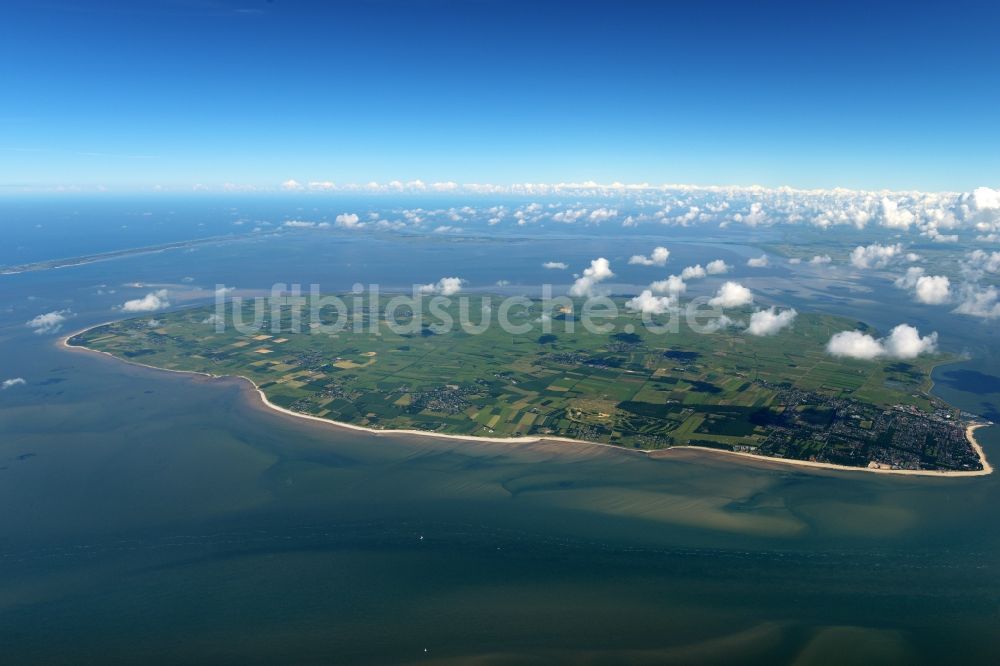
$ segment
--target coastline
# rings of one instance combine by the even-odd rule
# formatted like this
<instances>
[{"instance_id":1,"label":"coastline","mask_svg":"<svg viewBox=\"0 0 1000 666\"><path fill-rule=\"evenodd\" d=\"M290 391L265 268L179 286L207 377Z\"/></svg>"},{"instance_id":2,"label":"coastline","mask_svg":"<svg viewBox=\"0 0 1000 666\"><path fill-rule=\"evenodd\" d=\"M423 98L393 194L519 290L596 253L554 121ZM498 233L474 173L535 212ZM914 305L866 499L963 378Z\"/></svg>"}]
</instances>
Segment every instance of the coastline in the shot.
<instances>
[{"instance_id":1,"label":"coastline","mask_svg":"<svg viewBox=\"0 0 1000 666\"><path fill-rule=\"evenodd\" d=\"M110 353L79 345L69 345L69 340L75 336L111 322L102 322L61 337L58 344L66 350L100 354L124 363L152 370L217 379L235 378L247 382L259 397L263 407L288 416L320 423L327 426L378 435L403 435L472 442L519 444L551 442L564 444L598 446L621 452L647 456L653 459L668 457L671 451L684 450L740 457L768 465L787 466L834 471L859 472L905 476L916 476L948 478L985 476L993 473L993 469L974 434L976 429L987 426L981 423L969 424L965 431L966 437L979 459L984 469L965 471L908 470L845 466L829 463L779 458L741 452L690 445L678 445L663 449L629 449L611 444L556 436L496 437L482 437L474 435L460 435L408 429L377 429L296 412L272 403L262 389L251 379L243 375L221 375L198 371L169 369L120 358Z\"/></svg>"},{"instance_id":2,"label":"coastline","mask_svg":"<svg viewBox=\"0 0 1000 666\"><path fill-rule=\"evenodd\" d=\"M249 237L249 233L228 235L212 236L147 246L142 246L93 254L45 260L10 266L0 267L0 276L9 275L19 275L25 273L70 268L122 258L147 254L153 254L218 242L224 242Z\"/></svg>"}]
</instances>

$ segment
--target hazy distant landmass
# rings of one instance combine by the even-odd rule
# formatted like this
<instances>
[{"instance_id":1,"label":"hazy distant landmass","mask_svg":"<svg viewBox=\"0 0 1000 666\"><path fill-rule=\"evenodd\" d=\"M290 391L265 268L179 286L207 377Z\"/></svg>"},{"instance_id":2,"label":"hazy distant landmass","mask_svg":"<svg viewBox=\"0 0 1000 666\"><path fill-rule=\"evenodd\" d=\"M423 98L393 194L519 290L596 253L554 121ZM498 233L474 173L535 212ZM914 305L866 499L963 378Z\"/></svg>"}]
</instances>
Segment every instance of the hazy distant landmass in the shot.
<instances>
[{"instance_id":1,"label":"hazy distant landmass","mask_svg":"<svg viewBox=\"0 0 1000 666\"><path fill-rule=\"evenodd\" d=\"M655 334L641 326L639 316L628 312L608 321L618 333L594 333L577 325L572 333L564 331L571 309L558 312L550 333L541 333L542 305L536 300L513 316L531 332L515 336L494 325L474 335L457 324L446 331L436 320L415 324L411 310L397 311L391 328L378 307L347 308L341 313L301 311L301 328L292 327L291 309L270 301L253 331L240 333L230 320L217 332L218 313L205 307L101 325L72 337L68 342L158 368L245 377L254 382L274 405L298 413L368 428L410 430L461 436L567 438L644 450L696 446L776 458L874 469L981 472L984 464L966 436L964 415L928 393L930 371L942 357L877 362L834 359L825 353L824 344L835 331L860 326L857 322L823 314L802 314L791 328L771 336L755 337L733 330L701 335L682 325L677 333ZM479 324L488 297L469 298L473 321ZM247 302L241 312L245 322L253 321L253 305ZM458 307L453 304L440 313L459 321ZM344 328L333 334L316 331L335 322Z\"/></svg>"},{"instance_id":2,"label":"hazy distant landmass","mask_svg":"<svg viewBox=\"0 0 1000 666\"><path fill-rule=\"evenodd\" d=\"M71 267L130 256L192 247L205 244L222 242L239 238L239 235L225 235L138 247L84 255L40 261L8 266L0 266L0 275L9 275L30 272Z\"/></svg>"}]
</instances>

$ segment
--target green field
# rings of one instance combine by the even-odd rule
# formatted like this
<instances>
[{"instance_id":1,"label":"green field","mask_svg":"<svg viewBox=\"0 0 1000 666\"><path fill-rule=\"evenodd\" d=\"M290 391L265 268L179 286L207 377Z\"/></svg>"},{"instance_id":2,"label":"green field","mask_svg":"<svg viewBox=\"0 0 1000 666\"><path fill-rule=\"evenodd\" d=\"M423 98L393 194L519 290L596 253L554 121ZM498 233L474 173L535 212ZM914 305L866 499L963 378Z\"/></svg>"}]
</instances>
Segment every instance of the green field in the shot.
<instances>
[{"instance_id":1,"label":"green field","mask_svg":"<svg viewBox=\"0 0 1000 666\"><path fill-rule=\"evenodd\" d=\"M419 327L405 308L392 321L413 326L411 331L393 332L382 314L381 307L348 308L338 315L345 328L334 335L317 329L336 320L329 308L313 313L306 307L301 314L302 325L293 332L291 307L263 316L259 333L239 333L227 312L225 332L216 332L213 307L196 308L130 319L93 328L72 338L70 343L108 352L120 358L162 368L246 376L258 384L275 404L307 414L378 429L412 429L464 435L500 437L554 435L648 450L688 443L730 449L756 446L767 437L767 420L758 416L785 407L774 403L783 386L810 392L809 423L821 424L831 408L824 406L824 399L849 399L876 409L908 404L926 413L942 406L926 394L934 358L880 363L833 359L823 351L832 333L861 326L858 322L820 314L801 313L791 328L769 337L752 337L735 328L712 334L697 334L682 322L678 333L654 334L643 327L638 316L620 307L611 333L591 333L575 321L575 332L565 330L573 316L556 310L550 334L542 330L540 300L512 311L511 320L529 331L512 335L494 324L478 335L456 326L450 331L437 331L438 318L426 316ZM486 296L472 296L467 299L473 322L480 322ZM811 443L793 456L823 459L822 451ZM454 300L443 312L459 321L458 305ZM243 305L244 321L253 321L252 305ZM732 311L729 316L746 321L748 312Z\"/></svg>"}]
</instances>

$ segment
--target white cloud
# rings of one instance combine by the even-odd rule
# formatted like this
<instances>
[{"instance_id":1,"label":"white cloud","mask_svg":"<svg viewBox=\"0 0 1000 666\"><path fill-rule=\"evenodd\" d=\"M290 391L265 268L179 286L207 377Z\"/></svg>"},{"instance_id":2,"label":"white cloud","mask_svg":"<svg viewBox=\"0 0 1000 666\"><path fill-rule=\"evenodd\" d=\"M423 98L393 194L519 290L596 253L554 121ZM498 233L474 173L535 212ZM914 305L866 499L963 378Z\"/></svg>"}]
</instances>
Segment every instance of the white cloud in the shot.
<instances>
[{"instance_id":1,"label":"white cloud","mask_svg":"<svg viewBox=\"0 0 1000 666\"><path fill-rule=\"evenodd\" d=\"M673 297L678 297L686 291L686 284L680 276L672 275L663 280L657 281L650 284L650 288L653 292L660 293L665 293Z\"/></svg>"},{"instance_id":2,"label":"white cloud","mask_svg":"<svg viewBox=\"0 0 1000 666\"><path fill-rule=\"evenodd\" d=\"M750 320L747 330L751 335L760 336L766 336L775 334L781 330L791 325L798 314L794 309L789 309L779 312L773 307L765 310L760 310L752 314Z\"/></svg>"},{"instance_id":3,"label":"white cloud","mask_svg":"<svg viewBox=\"0 0 1000 666\"><path fill-rule=\"evenodd\" d=\"M583 275L577 279L570 289L569 294L575 297L592 296L594 286L606 279L615 276L611 270L609 262L606 258L602 257L592 260L590 267L584 270Z\"/></svg>"},{"instance_id":4,"label":"white cloud","mask_svg":"<svg viewBox=\"0 0 1000 666\"><path fill-rule=\"evenodd\" d=\"M617 216L618 212L616 209L598 208L591 212L588 217L590 221L597 223L602 222Z\"/></svg>"},{"instance_id":5,"label":"white cloud","mask_svg":"<svg viewBox=\"0 0 1000 666\"><path fill-rule=\"evenodd\" d=\"M281 183L281 189L288 191L301 191L305 189L302 184L293 179L289 179Z\"/></svg>"},{"instance_id":6,"label":"white cloud","mask_svg":"<svg viewBox=\"0 0 1000 666\"><path fill-rule=\"evenodd\" d=\"M698 206L691 206L685 214L672 218L664 218L660 221L664 224L674 224L680 226L687 226L693 222L701 220L704 214Z\"/></svg>"},{"instance_id":7,"label":"white cloud","mask_svg":"<svg viewBox=\"0 0 1000 666\"><path fill-rule=\"evenodd\" d=\"M308 189L314 191L331 191L336 189L336 185L331 181L313 181L308 183Z\"/></svg>"},{"instance_id":8,"label":"white cloud","mask_svg":"<svg viewBox=\"0 0 1000 666\"><path fill-rule=\"evenodd\" d=\"M885 354L884 346L872 336L858 331L842 331L833 335L829 341L826 348L828 353L834 356L870 360Z\"/></svg>"},{"instance_id":9,"label":"white cloud","mask_svg":"<svg viewBox=\"0 0 1000 666\"><path fill-rule=\"evenodd\" d=\"M1000 209L1000 190L996 190L986 187L980 187L973 190L972 197L975 209L980 210L996 210Z\"/></svg>"},{"instance_id":10,"label":"white cloud","mask_svg":"<svg viewBox=\"0 0 1000 666\"><path fill-rule=\"evenodd\" d=\"M894 280L894 285L899 288L910 290L914 293L915 299L919 302L927 304L942 304L948 302L951 298L951 284L948 276L928 276L922 267L909 267L904 275Z\"/></svg>"},{"instance_id":11,"label":"white cloud","mask_svg":"<svg viewBox=\"0 0 1000 666\"><path fill-rule=\"evenodd\" d=\"M565 270L568 268L568 264L564 262L550 261L542 263L542 266L547 269L560 270Z\"/></svg>"},{"instance_id":12,"label":"white cloud","mask_svg":"<svg viewBox=\"0 0 1000 666\"><path fill-rule=\"evenodd\" d=\"M626 307L631 310L649 314L662 314L670 310L675 307L677 302L676 297L671 295L660 297L654 296L651 290L648 289L643 291L640 295L633 298L626 302Z\"/></svg>"},{"instance_id":13,"label":"white cloud","mask_svg":"<svg viewBox=\"0 0 1000 666\"><path fill-rule=\"evenodd\" d=\"M362 227L365 223L360 223L360 219L358 215L353 213L341 213L336 216L335 221L338 226L349 229Z\"/></svg>"},{"instance_id":14,"label":"white cloud","mask_svg":"<svg viewBox=\"0 0 1000 666\"><path fill-rule=\"evenodd\" d=\"M755 227L769 223L771 221L769 216L764 209L763 203L759 202L752 202L749 212L745 215L741 213L737 213L733 215L733 220L744 224L751 227Z\"/></svg>"},{"instance_id":15,"label":"white cloud","mask_svg":"<svg viewBox=\"0 0 1000 666\"><path fill-rule=\"evenodd\" d=\"M908 210L899 208L899 203L884 196L881 201L882 225L888 228L903 229L909 229L916 219L913 213Z\"/></svg>"},{"instance_id":16,"label":"white cloud","mask_svg":"<svg viewBox=\"0 0 1000 666\"><path fill-rule=\"evenodd\" d=\"M968 254L966 258L966 265L972 269L981 270L990 273L1000 273L1000 251L996 251L989 253L980 249L976 249Z\"/></svg>"},{"instance_id":17,"label":"white cloud","mask_svg":"<svg viewBox=\"0 0 1000 666\"><path fill-rule=\"evenodd\" d=\"M821 265L828 264L832 262L832 258L828 255L815 255L810 259L809 263L815 265Z\"/></svg>"},{"instance_id":18,"label":"white cloud","mask_svg":"<svg viewBox=\"0 0 1000 666\"><path fill-rule=\"evenodd\" d=\"M715 296L709 300L709 305L727 308L744 306L753 302L754 298L751 290L736 282L732 281L726 281L718 290Z\"/></svg>"},{"instance_id":19,"label":"white cloud","mask_svg":"<svg viewBox=\"0 0 1000 666\"><path fill-rule=\"evenodd\" d=\"M938 337L936 331L922 338L915 327L905 324L899 324L890 331L890 335L882 340L886 350L886 355L891 358L904 359L911 359L925 353L932 353L936 351Z\"/></svg>"},{"instance_id":20,"label":"white cloud","mask_svg":"<svg viewBox=\"0 0 1000 666\"><path fill-rule=\"evenodd\" d=\"M939 275L940 276L922 276L918 278L915 287L915 296L918 301L927 304L942 304L948 302L951 298L950 281L948 277Z\"/></svg>"},{"instance_id":21,"label":"white cloud","mask_svg":"<svg viewBox=\"0 0 1000 666\"><path fill-rule=\"evenodd\" d=\"M26 379L19 377L7 379L0 383L0 390L6 390L18 386L26 384Z\"/></svg>"},{"instance_id":22,"label":"white cloud","mask_svg":"<svg viewBox=\"0 0 1000 666\"><path fill-rule=\"evenodd\" d=\"M706 266L706 272L711 275L724 274L728 272L731 268L726 262L721 259L710 261Z\"/></svg>"},{"instance_id":23,"label":"white cloud","mask_svg":"<svg viewBox=\"0 0 1000 666\"><path fill-rule=\"evenodd\" d=\"M904 289L911 289L915 288L917 281L925 272L922 267L909 267L904 275L899 277L894 280L894 284L897 288Z\"/></svg>"},{"instance_id":24,"label":"white cloud","mask_svg":"<svg viewBox=\"0 0 1000 666\"><path fill-rule=\"evenodd\" d=\"M127 300L121 307L122 311L127 312L151 312L161 310L169 307L168 292L166 289L162 289L152 292L139 299Z\"/></svg>"},{"instance_id":25,"label":"white cloud","mask_svg":"<svg viewBox=\"0 0 1000 666\"><path fill-rule=\"evenodd\" d=\"M976 285L967 285L963 290L960 304L955 308L954 312L986 319L1000 318L1000 292L995 286L980 287Z\"/></svg>"},{"instance_id":26,"label":"white cloud","mask_svg":"<svg viewBox=\"0 0 1000 666\"><path fill-rule=\"evenodd\" d=\"M656 266L664 266L669 258L670 252L666 247L659 246L654 249L649 257L641 255L634 255L629 259L628 263L633 265Z\"/></svg>"},{"instance_id":27,"label":"white cloud","mask_svg":"<svg viewBox=\"0 0 1000 666\"><path fill-rule=\"evenodd\" d=\"M718 317L702 325L702 330L707 333L713 333L726 328L736 325L737 322L724 314L723 314Z\"/></svg>"},{"instance_id":28,"label":"white cloud","mask_svg":"<svg viewBox=\"0 0 1000 666\"><path fill-rule=\"evenodd\" d=\"M699 264L695 264L697 265L685 267L682 271L680 277L685 280L704 278L707 274L706 269Z\"/></svg>"},{"instance_id":29,"label":"white cloud","mask_svg":"<svg viewBox=\"0 0 1000 666\"><path fill-rule=\"evenodd\" d=\"M586 215L586 209L566 209L558 212L552 215L552 220L558 222L567 223L571 223L575 222Z\"/></svg>"},{"instance_id":30,"label":"white cloud","mask_svg":"<svg viewBox=\"0 0 1000 666\"><path fill-rule=\"evenodd\" d=\"M40 335L56 333L60 331L64 323L73 313L67 309L47 313L39 315L26 322L26 326L34 329L34 333Z\"/></svg>"},{"instance_id":31,"label":"white cloud","mask_svg":"<svg viewBox=\"0 0 1000 666\"><path fill-rule=\"evenodd\" d=\"M851 253L850 258L851 264L860 269L881 268L885 267L895 258L901 256L903 249L901 244L889 245L883 245L876 243L866 246L857 246Z\"/></svg>"},{"instance_id":32,"label":"white cloud","mask_svg":"<svg viewBox=\"0 0 1000 666\"><path fill-rule=\"evenodd\" d=\"M283 223L281 227L290 228L307 228L311 229L318 228L327 228L330 226L328 222L317 223L312 221L290 220Z\"/></svg>"},{"instance_id":33,"label":"white cloud","mask_svg":"<svg viewBox=\"0 0 1000 666\"><path fill-rule=\"evenodd\" d=\"M440 279L437 283L432 283L420 286L418 290L420 294L438 294L444 296L450 296L460 292L463 281L460 277L445 277Z\"/></svg>"},{"instance_id":34,"label":"white cloud","mask_svg":"<svg viewBox=\"0 0 1000 666\"><path fill-rule=\"evenodd\" d=\"M917 329L907 324L900 324L893 328L888 336L878 339L860 331L845 331L834 334L827 345L827 352L834 356L870 360L882 357L898 359L912 359L922 354L936 352L938 336L936 332L922 337Z\"/></svg>"},{"instance_id":35,"label":"white cloud","mask_svg":"<svg viewBox=\"0 0 1000 666\"><path fill-rule=\"evenodd\" d=\"M747 266L754 268L761 268L768 267L770 262L766 254L764 254L759 257L751 258L747 261Z\"/></svg>"}]
</instances>

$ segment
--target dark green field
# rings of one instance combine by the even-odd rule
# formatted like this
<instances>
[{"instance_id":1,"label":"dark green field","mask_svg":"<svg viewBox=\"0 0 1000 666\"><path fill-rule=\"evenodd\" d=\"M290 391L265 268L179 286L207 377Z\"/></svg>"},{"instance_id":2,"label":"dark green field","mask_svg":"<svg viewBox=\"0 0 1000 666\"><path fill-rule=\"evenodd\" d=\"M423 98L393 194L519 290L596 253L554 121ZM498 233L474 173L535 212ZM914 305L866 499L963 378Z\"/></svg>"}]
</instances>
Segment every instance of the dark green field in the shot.
<instances>
[{"instance_id":1,"label":"dark green field","mask_svg":"<svg viewBox=\"0 0 1000 666\"><path fill-rule=\"evenodd\" d=\"M355 310L340 312L343 331L333 334L318 331L336 319L329 307L313 316L307 306L301 313L301 325L292 331L291 307L282 307L278 318L272 318L270 303L258 333L238 333L227 310L225 332L216 332L212 308L205 307L136 318L96 327L74 337L70 342L160 368L246 376L258 384L275 404L303 413L378 429L409 429L492 437L554 435L644 449L686 444L754 451L767 440L770 427L787 408L788 389L797 388L794 424L826 430L845 405L880 415L894 405L909 405L926 414L945 407L927 395L929 370L938 359L883 363L840 360L827 356L823 347L834 332L862 326L857 322L820 314L801 313L791 328L769 337L753 337L734 327L714 334L697 334L682 322L678 333L654 334L642 326L638 315L626 312L604 322L613 325L611 333L589 333L571 313L555 310L549 333L542 330L542 302L512 309L510 321L529 330L512 336L494 322L480 334L469 333L456 323L449 332L440 330L440 319L425 314L421 325L413 322L409 308L398 311L393 322L412 325L409 331L393 332L382 314L373 319L368 306ZM775 455L825 461L824 444L810 441L785 443ZM479 325L487 296L467 297L469 319ZM443 311L460 322L457 299ZM252 304L243 305L244 321L253 322ZM864 450L847 463L866 465ZM735 320L749 313L730 312Z\"/></svg>"}]
</instances>

